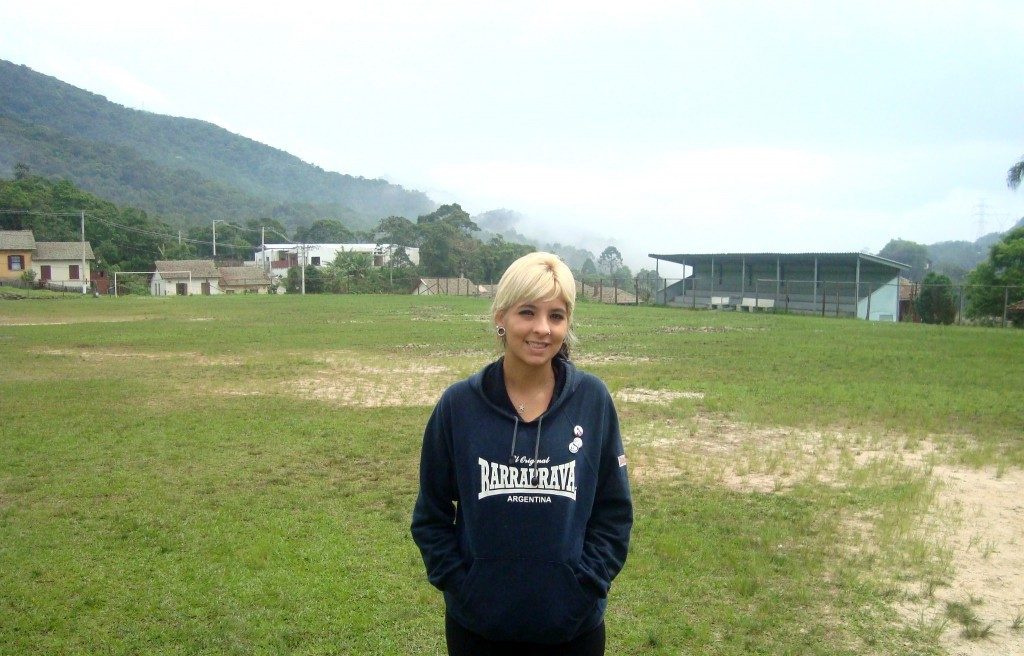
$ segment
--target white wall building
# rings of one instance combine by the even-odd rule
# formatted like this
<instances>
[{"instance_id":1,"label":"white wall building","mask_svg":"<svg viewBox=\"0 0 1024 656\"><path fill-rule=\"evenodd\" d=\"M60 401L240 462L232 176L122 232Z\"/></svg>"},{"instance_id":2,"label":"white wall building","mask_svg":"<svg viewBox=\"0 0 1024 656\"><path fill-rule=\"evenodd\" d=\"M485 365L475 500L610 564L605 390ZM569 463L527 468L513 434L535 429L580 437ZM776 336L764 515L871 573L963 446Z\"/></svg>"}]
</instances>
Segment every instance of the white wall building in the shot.
<instances>
[{"instance_id":1,"label":"white wall building","mask_svg":"<svg viewBox=\"0 0 1024 656\"><path fill-rule=\"evenodd\" d=\"M372 256L372 266L379 267L389 265L394 254L402 246L390 244L363 243L365 244L305 244L306 264L312 266L322 266L331 264L340 252L365 253ZM289 267L299 265L301 257L300 251L302 245L278 243L276 244L267 244L261 249L256 250L254 258L256 265L269 272L273 277L286 275ZM418 265L420 260L419 249L414 247L404 247L406 255L413 265Z\"/></svg>"},{"instance_id":2,"label":"white wall building","mask_svg":"<svg viewBox=\"0 0 1024 656\"><path fill-rule=\"evenodd\" d=\"M53 285L59 285L69 289L80 289L83 283L88 284L91 276L91 262L95 258L89 242L37 242L35 244L36 249L31 262L31 269L36 272L36 280Z\"/></svg>"},{"instance_id":3,"label":"white wall building","mask_svg":"<svg viewBox=\"0 0 1024 656\"><path fill-rule=\"evenodd\" d=\"M155 261L155 271L150 281L150 291L153 296L196 295L213 295L222 293L220 286L220 272L212 260L179 260L175 261Z\"/></svg>"}]
</instances>

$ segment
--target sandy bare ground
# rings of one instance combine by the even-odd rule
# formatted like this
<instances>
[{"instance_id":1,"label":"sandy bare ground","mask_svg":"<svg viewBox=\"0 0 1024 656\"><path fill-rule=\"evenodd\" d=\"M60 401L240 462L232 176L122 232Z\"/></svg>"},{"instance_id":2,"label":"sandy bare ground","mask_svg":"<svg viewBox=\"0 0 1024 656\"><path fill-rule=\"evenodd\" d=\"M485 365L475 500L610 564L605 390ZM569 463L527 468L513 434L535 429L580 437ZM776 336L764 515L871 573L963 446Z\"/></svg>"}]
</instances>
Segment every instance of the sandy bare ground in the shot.
<instances>
[{"instance_id":1,"label":"sandy bare ground","mask_svg":"<svg viewBox=\"0 0 1024 656\"><path fill-rule=\"evenodd\" d=\"M430 406L436 403L445 388L460 376L444 359L368 357L362 353L340 350L313 354L294 354L298 360L305 360L313 365L312 369L304 365L288 376L246 381L220 389L221 393L232 395L287 395L314 399L341 406L372 408L377 407Z\"/></svg>"},{"instance_id":2,"label":"sandy bare ground","mask_svg":"<svg viewBox=\"0 0 1024 656\"><path fill-rule=\"evenodd\" d=\"M190 365L223 366L241 365L244 361L241 357L229 356L209 356L194 352L155 352L108 348L41 348L33 351L41 355L86 360L107 361L121 359L146 361L179 360L186 362Z\"/></svg>"},{"instance_id":3,"label":"sandy bare ground","mask_svg":"<svg viewBox=\"0 0 1024 656\"><path fill-rule=\"evenodd\" d=\"M965 603L972 607L982 628L990 626L990 637L968 641L962 634L964 626L949 620L942 633L943 642L951 654L958 656L978 656L991 654L1024 655L1024 626L1012 627L1016 620L1024 623L1024 471L1015 469L1001 472L991 468L975 470L938 465L933 473L941 479L940 503L958 511L958 519L943 536L953 554L955 573L950 585L936 588L932 596L908 605L903 609L937 625L943 621L948 603Z\"/></svg>"},{"instance_id":4,"label":"sandy bare ground","mask_svg":"<svg viewBox=\"0 0 1024 656\"><path fill-rule=\"evenodd\" d=\"M660 420L627 429L624 437L633 467L631 474L638 482L680 476L744 492L784 494L798 483L811 481L840 487L849 483L851 472L878 464L930 478L938 490L934 506L921 520L919 531L950 557L952 577L925 593L917 582L896 608L908 624L932 627L941 632L942 646L952 655L972 656L992 654L1024 656L1024 627L1013 628L1015 621L1024 621L1024 470L973 469L947 464L944 452L931 441L836 432L750 426L717 417L700 415L683 420ZM990 627L987 637L965 638L963 625L947 618L947 603L967 603L978 617L978 627ZM850 523L866 542L853 548L871 550L871 522L851 517ZM644 395L619 397L622 403L649 403L649 389Z\"/></svg>"},{"instance_id":5,"label":"sandy bare ground","mask_svg":"<svg viewBox=\"0 0 1024 656\"><path fill-rule=\"evenodd\" d=\"M670 390L653 390L642 388L625 388L618 391L614 396L617 401L658 405L667 405L672 401L678 399L703 399L705 395L701 392Z\"/></svg>"}]
</instances>

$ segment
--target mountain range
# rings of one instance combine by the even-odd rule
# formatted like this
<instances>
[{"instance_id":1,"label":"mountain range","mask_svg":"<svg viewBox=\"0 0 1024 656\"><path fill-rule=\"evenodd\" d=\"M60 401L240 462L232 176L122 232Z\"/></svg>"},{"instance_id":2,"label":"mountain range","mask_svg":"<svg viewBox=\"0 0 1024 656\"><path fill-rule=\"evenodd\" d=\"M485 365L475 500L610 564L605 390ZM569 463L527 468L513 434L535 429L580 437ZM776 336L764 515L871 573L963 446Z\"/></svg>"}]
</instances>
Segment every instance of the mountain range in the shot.
<instances>
[{"instance_id":1,"label":"mountain range","mask_svg":"<svg viewBox=\"0 0 1024 656\"><path fill-rule=\"evenodd\" d=\"M84 189L119 204L137 207L183 226L216 219L275 218L290 228L323 218L337 219L355 228L367 228L390 214L411 219L434 210L438 205L423 193L386 182L326 171L295 156L201 120L167 116L128 108L21 65L0 59L0 171L10 172L17 163L26 164L34 174L69 179Z\"/></svg>"}]
</instances>

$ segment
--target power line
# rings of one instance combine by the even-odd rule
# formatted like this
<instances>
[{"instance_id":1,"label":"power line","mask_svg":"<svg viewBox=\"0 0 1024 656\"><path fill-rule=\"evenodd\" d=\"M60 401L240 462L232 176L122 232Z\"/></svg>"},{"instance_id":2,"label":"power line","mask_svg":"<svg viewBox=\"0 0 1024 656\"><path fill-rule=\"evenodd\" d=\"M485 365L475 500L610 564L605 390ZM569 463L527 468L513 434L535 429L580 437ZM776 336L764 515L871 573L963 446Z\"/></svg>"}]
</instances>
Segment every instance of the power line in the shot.
<instances>
[{"instance_id":1,"label":"power line","mask_svg":"<svg viewBox=\"0 0 1024 656\"><path fill-rule=\"evenodd\" d=\"M86 212L86 218L97 221L111 227L168 240L213 246L213 242L154 231L122 224L102 218ZM48 212L32 210L0 209L0 214L11 215L16 214L42 216L69 216L80 217L83 211L73 212ZM241 231L254 232L259 232L258 228L250 228L225 221L225 224ZM243 248L235 244L227 243L222 243L221 246L238 250ZM294 243L284 235L271 228L265 228L279 235L289 242ZM255 246L249 245L244 248L255 248Z\"/></svg>"},{"instance_id":2,"label":"power line","mask_svg":"<svg viewBox=\"0 0 1024 656\"><path fill-rule=\"evenodd\" d=\"M28 210L6 209L0 209L0 214L24 214L46 216L71 216L78 217L82 214L80 211L74 212L48 212Z\"/></svg>"}]
</instances>

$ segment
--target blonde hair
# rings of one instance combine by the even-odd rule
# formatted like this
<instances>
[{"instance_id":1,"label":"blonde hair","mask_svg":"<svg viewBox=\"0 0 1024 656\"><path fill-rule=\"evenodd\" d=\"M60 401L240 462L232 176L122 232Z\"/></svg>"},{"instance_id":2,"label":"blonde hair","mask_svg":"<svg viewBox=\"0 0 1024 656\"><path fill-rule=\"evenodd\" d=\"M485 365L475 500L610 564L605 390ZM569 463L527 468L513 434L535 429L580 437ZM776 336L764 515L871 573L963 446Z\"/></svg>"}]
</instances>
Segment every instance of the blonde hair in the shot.
<instances>
[{"instance_id":1,"label":"blonde hair","mask_svg":"<svg viewBox=\"0 0 1024 656\"><path fill-rule=\"evenodd\" d=\"M513 306L526 301L541 301L562 300L566 306L568 328L560 351L566 358L577 340L573 328L573 316L576 293L575 279L569 267L556 255L546 252L534 252L523 256L512 263L503 274L497 286L491 308L491 318L503 313Z\"/></svg>"}]
</instances>

